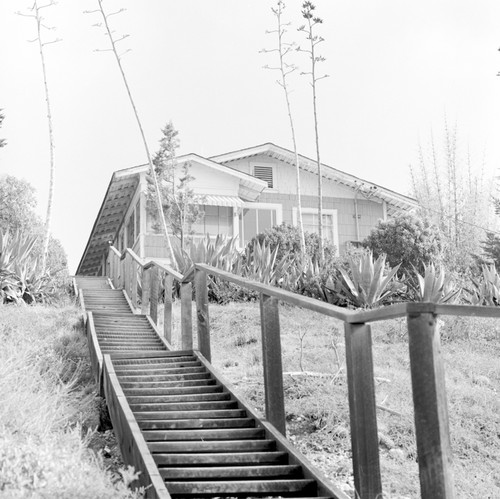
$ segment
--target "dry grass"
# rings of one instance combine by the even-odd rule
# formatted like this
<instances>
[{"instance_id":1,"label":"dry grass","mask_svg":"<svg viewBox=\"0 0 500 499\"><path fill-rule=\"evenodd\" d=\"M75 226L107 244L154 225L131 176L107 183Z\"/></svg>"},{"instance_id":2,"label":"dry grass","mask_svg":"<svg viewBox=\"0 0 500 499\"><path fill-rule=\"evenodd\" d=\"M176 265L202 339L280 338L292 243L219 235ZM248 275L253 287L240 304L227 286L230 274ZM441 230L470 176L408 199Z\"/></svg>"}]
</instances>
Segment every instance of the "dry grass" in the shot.
<instances>
[{"instance_id":1,"label":"dry grass","mask_svg":"<svg viewBox=\"0 0 500 499\"><path fill-rule=\"evenodd\" d=\"M126 488L127 472L124 480L119 480L104 468L102 456L91 452L88 447L98 423L97 401L88 363L88 349L81 328L80 313L76 307L69 305L59 308L38 306L34 307L0 306L0 426L0 497L5 498L127 498L140 497Z\"/></svg>"},{"instance_id":2,"label":"dry grass","mask_svg":"<svg viewBox=\"0 0 500 499\"><path fill-rule=\"evenodd\" d=\"M284 371L290 373L284 375L288 437L326 474L343 489L352 493L352 486L347 394L344 358L343 323L297 308L282 306L280 314ZM492 320L445 318L440 325L445 359L455 478L458 498L500 498L500 366L498 362L500 351L499 326ZM378 410L382 478L386 498L419 497L418 467L416 459L408 349L405 321L392 321L373 324L373 334L377 404L394 411ZM259 310L257 304L240 303L223 306L210 305L213 362L259 412L263 413L263 398ZM301 370L326 374L323 378L302 374Z\"/></svg>"}]
</instances>

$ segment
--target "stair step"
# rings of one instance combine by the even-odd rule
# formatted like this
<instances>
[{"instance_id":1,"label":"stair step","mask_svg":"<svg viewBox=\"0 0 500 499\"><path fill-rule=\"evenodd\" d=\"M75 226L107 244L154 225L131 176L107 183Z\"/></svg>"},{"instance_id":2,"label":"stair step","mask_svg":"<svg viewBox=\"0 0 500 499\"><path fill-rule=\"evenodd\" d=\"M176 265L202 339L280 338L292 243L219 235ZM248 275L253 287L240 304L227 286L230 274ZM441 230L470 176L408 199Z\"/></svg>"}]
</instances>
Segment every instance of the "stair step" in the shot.
<instances>
[{"instance_id":1,"label":"stair step","mask_svg":"<svg viewBox=\"0 0 500 499\"><path fill-rule=\"evenodd\" d=\"M155 388L151 389L143 388L136 389L132 388L124 388L124 392L128 398L138 396L138 397L145 396L184 396L198 394L218 393L222 392L222 385L216 385L214 379L213 384L198 386L189 386L166 388Z\"/></svg>"},{"instance_id":2,"label":"stair step","mask_svg":"<svg viewBox=\"0 0 500 499\"><path fill-rule=\"evenodd\" d=\"M163 364L159 365L154 364L149 367L151 365L126 366L128 367L123 368L123 366L115 366L115 372L120 375L133 375L138 372L148 374L162 374L171 369L185 368L200 367L201 363L197 361L190 361L188 362L184 362Z\"/></svg>"},{"instance_id":3,"label":"stair step","mask_svg":"<svg viewBox=\"0 0 500 499\"><path fill-rule=\"evenodd\" d=\"M150 442L157 441L179 441L198 440L202 441L223 440L232 440L263 439L265 435L265 431L260 428L230 428L226 429L178 430L147 430L143 431L143 435L146 440Z\"/></svg>"},{"instance_id":4,"label":"stair step","mask_svg":"<svg viewBox=\"0 0 500 499\"><path fill-rule=\"evenodd\" d=\"M145 352L160 351L166 347L162 346L154 347L145 347L139 346L135 347L127 346L120 347L118 346L114 347L108 346L110 347L106 346L100 349L103 353L112 352L120 352L120 351L124 352L128 352L128 355L134 354L140 350L143 354Z\"/></svg>"},{"instance_id":5,"label":"stair step","mask_svg":"<svg viewBox=\"0 0 500 499\"><path fill-rule=\"evenodd\" d=\"M183 374L204 373L208 372L204 366L195 367L167 368L157 373L144 373L140 372L131 374L127 373L120 372L118 375L120 380L127 381L132 381L136 380L141 381L153 381L168 380L170 375L175 374Z\"/></svg>"},{"instance_id":6,"label":"stair step","mask_svg":"<svg viewBox=\"0 0 500 499\"><path fill-rule=\"evenodd\" d=\"M300 492L306 492L310 493L316 490L317 486L314 480L306 479L291 479L287 480L256 480L234 481L219 481L167 482L167 487L171 495L194 495L198 497L202 494L205 495L244 495L251 494L264 495L268 496L272 494L277 495L289 495L296 494Z\"/></svg>"},{"instance_id":7,"label":"stair step","mask_svg":"<svg viewBox=\"0 0 500 499\"><path fill-rule=\"evenodd\" d=\"M212 393L190 394L183 395L151 396L128 396L127 400L130 405L146 404L177 403L211 401L219 401L230 400L230 394L225 392L216 392Z\"/></svg>"},{"instance_id":8,"label":"stair step","mask_svg":"<svg viewBox=\"0 0 500 499\"><path fill-rule=\"evenodd\" d=\"M157 381L139 381L141 380L134 381L123 380L122 386L141 386L143 385L152 387L155 386L161 387L164 384L180 381L178 382L194 380L200 381L212 378L211 377L211 374L207 372L201 372L203 373L183 374L175 374L160 376L160 379Z\"/></svg>"},{"instance_id":9,"label":"stair step","mask_svg":"<svg viewBox=\"0 0 500 499\"><path fill-rule=\"evenodd\" d=\"M151 390L156 388L157 389L169 389L175 387L187 387L207 385L215 385L216 381L213 379L200 379L196 380L176 381L169 382L149 383L141 383L127 382L121 383L123 389L147 389Z\"/></svg>"},{"instance_id":10,"label":"stair step","mask_svg":"<svg viewBox=\"0 0 500 499\"><path fill-rule=\"evenodd\" d=\"M182 453L176 454L154 454L154 460L158 466L178 466L199 465L210 466L215 465L248 464L286 464L288 456L286 452L274 451L276 452L249 452L227 453L194 453L186 454Z\"/></svg>"},{"instance_id":11,"label":"stair step","mask_svg":"<svg viewBox=\"0 0 500 499\"><path fill-rule=\"evenodd\" d=\"M165 351L165 352L154 354L156 355L152 356L145 354L138 354L134 357L123 357L121 360L127 363L136 363L138 364L142 362L156 361L160 359L168 359L173 357L175 358L178 354L171 351ZM116 365L120 365L120 359L118 359L112 362Z\"/></svg>"},{"instance_id":12,"label":"stair step","mask_svg":"<svg viewBox=\"0 0 500 499\"><path fill-rule=\"evenodd\" d=\"M208 419L189 419L167 420L154 419L148 420L138 420L138 424L141 430L170 430L193 429L200 429L207 430L212 429L251 428L255 428L255 420L251 418L242 417L240 418L228 418L220 419L216 418Z\"/></svg>"},{"instance_id":13,"label":"stair step","mask_svg":"<svg viewBox=\"0 0 500 499\"><path fill-rule=\"evenodd\" d=\"M190 419L208 419L231 418L241 418L246 416L246 411L242 409L222 409L220 410L208 410L204 411L202 410L185 412L187 411L155 411L151 412L147 411L141 412L135 412L135 416L137 420L160 419L170 420L175 419L186 419L187 416Z\"/></svg>"},{"instance_id":14,"label":"stair step","mask_svg":"<svg viewBox=\"0 0 500 499\"><path fill-rule=\"evenodd\" d=\"M218 478L216 479L229 478L283 477L289 477L302 478L302 471L300 466L292 465L275 465L273 466L238 466L216 467L192 467L160 468L159 470L162 478L167 481L176 479L181 480Z\"/></svg>"},{"instance_id":15,"label":"stair step","mask_svg":"<svg viewBox=\"0 0 500 499\"><path fill-rule=\"evenodd\" d=\"M261 440L243 440L201 441L156 441L147 443L151 453L179 453L186 452L201 453L205 452L209 453L224 452L263 452L274 451L276 448L276 442L272 440L259 439Z\"/></svg>"},{"instance_id":16,"label":"stair step","mask_svg":"<svg viewBox=\"0 0 500 499\"><path fill-rule=\"evenodd\" d=\"M130 404L132 411L137 412L170 411L188 411L211 410L234 409L238 408L238 403L230 400L228 401L216 401L186 402L164 403L134 404Z\"/></svg>"}]
</instances>

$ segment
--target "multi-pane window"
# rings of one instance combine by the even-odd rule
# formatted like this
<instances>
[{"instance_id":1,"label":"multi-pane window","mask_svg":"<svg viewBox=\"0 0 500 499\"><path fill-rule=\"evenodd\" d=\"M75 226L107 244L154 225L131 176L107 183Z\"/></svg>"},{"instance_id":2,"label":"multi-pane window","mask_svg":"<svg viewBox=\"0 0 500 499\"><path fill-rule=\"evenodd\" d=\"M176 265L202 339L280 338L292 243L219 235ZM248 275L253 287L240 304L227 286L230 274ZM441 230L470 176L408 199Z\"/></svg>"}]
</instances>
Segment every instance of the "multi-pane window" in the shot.
<instances>
[{"instance_id":1,"label":"multi-pane window","mask_svg":"<svg viewBox=\"0 0 500 499\"><path fill-rule=\"evenodd\" d=\"M240 239L243 244L247 244L255 235L264 231L276 225L277 225L277 214L275 209L261 208L253 209L255 208L244 208L242 213L240 216Z\"/></svg>"},{"instance_id":2,"label":"multi-pane window","mask_svg":"<svg viewBox=\"0 0 500 499\"><path fill-rule=\"evenodd\" d=\"M192 225L192 229L195 234L201 235L210 234L211 236L215 236L219 234L233 236L233 208L224 206L212 206L206 205L203 206L204 216L198 223Z\"/></svg>"},{"instance_id":3,"label":"multi-pane window","mask_svg":"<svg viewBox=\"0 0 500 499\"><path fill-rule=\"evenodd\" d=\"M303 227L305 232L314 233L319 233L319 218L318 213L310 212L302 212ZM322 226L323 232L323 237L331 241L334 241L334 232L335 228L334 223L334 218L333 214L323 214L322 217L323 222Z\"/></svg>"}]
</instances>

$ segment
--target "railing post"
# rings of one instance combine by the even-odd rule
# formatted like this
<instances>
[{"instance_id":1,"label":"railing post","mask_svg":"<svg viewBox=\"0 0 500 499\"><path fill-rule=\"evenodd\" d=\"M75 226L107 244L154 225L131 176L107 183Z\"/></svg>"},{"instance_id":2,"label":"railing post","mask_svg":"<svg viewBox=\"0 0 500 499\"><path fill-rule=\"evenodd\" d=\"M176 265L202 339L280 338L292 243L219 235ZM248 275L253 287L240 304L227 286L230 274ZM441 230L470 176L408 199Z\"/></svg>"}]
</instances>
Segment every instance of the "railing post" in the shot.
<instances>
[{"instance_id":1,"label":"railing post","mask_svg":"<svg viewBox=\"0 0 500 499\"><path fill-rule=\"evenodd\" d=\"M131 268L132 278L131 283L132 287L131 292L131 299L134 309L137 308L138 302L137 284L138 284L137 274L138 270L137 265L134 259L131 256Z\"/></svg>"},{"instance_id":2,"label":"railing post","mask_svg":"<svg viewBox=\"0 0 500 499\"><path fill-rule=\"evenodd\" d=\"M181 304L181 348L184 350L191 350L193 347L192 322L192 282L183 282L180 284Z\"/></svg>"},{"instance_id":3,"label":"railing post","mask_svg":"<svg viewBox=\"0 0 500 499\"><path fill-rule=\"evenodd\" d=\"M382 497L382 489L380 471L374 378L371 331L370 326L362 323L356 324L345 323L346 362L350 416L352 455L355 491L359 499L374 499Z\"/></svg>"},{"instance_id":4,"label":"railing post","mask_svg":"<svg viewBox=\"0 0 500 499\"><path fill-rule=\"evenodd\" d=\"M201 270L195 270L195 292L197 315L198 348L204 357L211 363L211 355L210 334L209 319L208 296L207 273Z\"/></svg>"},{"instance_id":5,"label":"railing post","mask_svg":"<svg viewBox=\"0 0 500 499\"><path fill-rule=\"evenodd\" d=\"M164 280L164 335L166 340L172 345L172 297L173 277L167 273Z\"/></svg>"},{"instance_id":6,"label":"railing post","mask_svg":"<svg viewBox=\"0 0 500 499\"><path fill-rule=\"evenodd\" d=\"M278 299L261 293L260 298L260 306L264 378L265 392L266 416L269 422L275 426L277 430L286 436L285 412L283 386L283 378L279 316L279 312L278 307L279 303Z\"/></svg>"},{"instance_id":7,"label":"railing post","mask_svg":"<svg viewBox=\"0 0 500 499\"><path fill-rule=\"evenodd\" d=\"M158 282L159 272L157 266L151 268L150 273L151 271L150 290L150 315L154 323L157 324L158 322Z\"/></svg>"},{"instance_id":8,"label":"railing post","mask_svg":"<svg viewBox=\"0 0 500 499\"><path fill-rule=\"evenodd\" d=\"M141 309L141 314L147 315L149 311L150 291L151 291L150 286L151 277L149 268L148 270L142 269L142 286Z\"/></svg>"},{"instance_id":9,"label":"railing post","mask_svg":"<svg viewBox=\"0 0 500 499\"><path fill-rule=\"evenodd\" d=\"M449 499L454 498L454 483L452 471L452 455L450 446L449 427L443 362L440 351L440 340L436 314L430 313L410 313L407 317L408 325L410 362L414 407L417 447L421 492L421 498L426 499Z\"/></svg>"}]
</instances>

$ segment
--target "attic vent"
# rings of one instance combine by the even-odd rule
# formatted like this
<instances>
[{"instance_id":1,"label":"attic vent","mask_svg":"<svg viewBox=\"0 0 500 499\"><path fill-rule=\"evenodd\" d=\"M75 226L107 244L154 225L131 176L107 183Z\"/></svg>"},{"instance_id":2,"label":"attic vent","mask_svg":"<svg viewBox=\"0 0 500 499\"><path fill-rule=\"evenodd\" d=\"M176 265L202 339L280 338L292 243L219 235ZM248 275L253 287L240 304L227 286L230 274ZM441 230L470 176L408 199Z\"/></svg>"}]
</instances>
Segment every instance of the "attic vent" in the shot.
<instances>
[{"instance_id":1,"label":"attic vent","mask_svg":"<svg viewBox=\"0 0 500 499\"><path fill-rule=\"evenodd\" d=\"M268 183L268 188L273 188L273 168L270 166L254 166L254 176L259 179L264 181Z\"/></svg>"}]
</instances>

